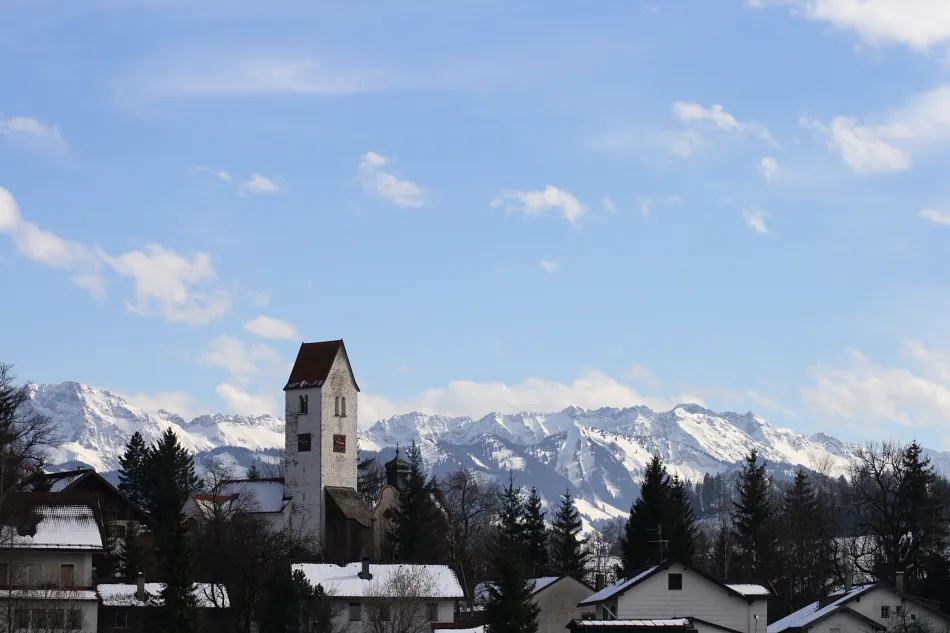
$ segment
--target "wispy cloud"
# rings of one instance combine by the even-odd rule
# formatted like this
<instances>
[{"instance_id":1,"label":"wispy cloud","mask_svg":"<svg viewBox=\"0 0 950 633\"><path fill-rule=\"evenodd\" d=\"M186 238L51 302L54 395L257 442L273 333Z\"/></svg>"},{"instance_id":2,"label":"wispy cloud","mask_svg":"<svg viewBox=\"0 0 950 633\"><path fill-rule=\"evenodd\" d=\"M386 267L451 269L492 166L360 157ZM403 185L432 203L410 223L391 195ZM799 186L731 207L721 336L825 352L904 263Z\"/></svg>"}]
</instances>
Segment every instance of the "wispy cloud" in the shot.
<instances>
[{"instance_id":1,"label":"wispy cloud","mask_svg":"<svg viewBox=\"0 0 950 633\"><path fill-rule=\"evenodd\" d=\"M674 116L691 128L669 139L670 150L675 154L684 157L689 157L700 147L708 143L708 134L714 131L732 136L749 134L770 145L776 145L774 137L766 126L754 121L742 122L718 104L707 107L697 103L679 101L672 105ZM703 136L700 132L706 132L707 136Z\"/></svg>"},{"instance_id":2,"label":"wispy cloud","mask_svg":"<svg viewBox=\"0 0 950 633\"><path fill-rule=\"evenodd\" d=\"M0 135L17 142L23 142L56 149L66 149L68 146L60 131L59 127L55 125L46 125L33 118L18 116L7 118L0 117Z\"/></svg>"},{"instance_id":3,"label":"wispy cloud","mask_svg":"<svg viewBox=\"0 0 950 633\"><path fill-rule=\"evenodd\" d=\"M946 145L950 139L950 83L911 98L905 105L891 112L876 124L861 123L857 118L845 116L836 117L828 125L807 117L801 118L801 125L806 128L816 130L826 138L830 149L840 154L848 166L856 173L865 174L905 171L911 167L911 152L938 145Z\"/></svg>"},{"instance_id":4,"label":"wispy cloud","mask_svg":"<svg viewBox=\"0 0 950 633\"><path fill-rule=\"evenodd\" d=\"M557 262L551 260L541 259L540 261L540 265L546 273L553 274L559 270L559 266Z\"/></svg>"},{"instance_id":5,"label":"wispy cloud","mask_svg":"<svg viewBox=\"0 0 950 633\"><path fill-rule=\"evenodd\" d=\"M391 171L383 169L392 163L391 159L375 152L370 151L364 155L358 169L358 178L365 192L371 195L388 201L401 208L422 208L429 202L430 194L426 189L414 182L400 178Z\"/></svg>"},{"instance_id":6,"label":"wispy cloud","mask_svg":"<svg viewBox=\"0 0 950 633\"><path fill-rule=\"evenodd\" d=\"M506 191L499 194L490 202L493 208L505 207L508 211L519 212L529 216L543 216L552 211L557 212L573 225L589 211L588 207L580 202L575 196L568 192L552 185L548 185L544 190L524 191Z\"/></svg>"},{"instance_id":7,"label":"wispy cloud","mask_svg":"<svg viewBox=\"0 0 950 633\"><path fill-rule=\"evenodd\" d=\"M251 290L247 290L247 298L257 307L266 307L270 302L270 296L268 293Z\"/></svg>"},{"instance_id":8,"label":"wispy cloud","mask_svg":"<svg viewBox=\"0 0 950 633\"><path fill-rule=\"evenodd\" d=\"M918 215L922 218L936 224L950 227L950 212L944 212L931 208L922 210Z\"/></svg>"},{"instance_id":9,"label":"wispy cloud","mask_svg":"<svg viewBox=\"0 0 950 633\"><path fill-rule=\"evenodd\" d=\"M613 200L608 196L604 196L601 201L601 205L603 210L609 213L617 213L618 211L617 207Z\"/></svg>"},{"instance_id":10,"label":"wispy cloud","mask_svg":"<svg viewBox=\"0 0 950 633\"><path fill-rule=\"evenodd\" d=\"M790 6L795 13L815 21L827 22L840 29L854 31L871 44L902 44L919 51L926 52L937 46L944 46L950 43L950 5L944 0L749 0L748 4L753 7L780 6Z\"/></svg>"},{"instance_id":11,"label":"wispy cloud","mask_svg":"<svg viewBox=\"0 0 950 633\"><path fill-rule=\"evenodd\" d=\"M761 159L760 164L760 170L766 181L770 181L774 179L780 170L780 166L777 160L771 156L766 156Z\"/></svg>"},{"instance_id":12,"label":"wispy cloud","mask_svg":"<svg viewBox=\"0 0 950 633\"><path fill-rule=\"evenodd\" d=\"M286 339L291 340L299 338L299 334L296 327L291 323L287 321L264 315L262 315L248 321L244 325L245 330L260 337L274 339Z\"/></svg>"},{"instance_id":13,"label":"wispy cloud","mask_svg":"<svg viewBox=\"0 0 950 633\"><path fill-rule=\"evenodd\" d=\"M771 232L766 225L765 221L768 216L768 212L758 208L752 208L743 211L742 214L746 224L750 229L757 233L765 235L771 235Z\"/></svg>"},{"instance_id":14,"label":"wispy cloud","mask_svg":"<svg viewBox=\"0 0 950 633\"><path fill-rule=\"evenodd\" d=\"M245 197L251 195L272 195L282 193L286 187L284 180L280 177L269 178L254 172L249 179L237 181L231 173L225 170L218 170L204 166L198 166L193 169L200 173L206 173L214 176L224 182L233 185L236 192L239 196Z\"/></svg>"}]
</instances>

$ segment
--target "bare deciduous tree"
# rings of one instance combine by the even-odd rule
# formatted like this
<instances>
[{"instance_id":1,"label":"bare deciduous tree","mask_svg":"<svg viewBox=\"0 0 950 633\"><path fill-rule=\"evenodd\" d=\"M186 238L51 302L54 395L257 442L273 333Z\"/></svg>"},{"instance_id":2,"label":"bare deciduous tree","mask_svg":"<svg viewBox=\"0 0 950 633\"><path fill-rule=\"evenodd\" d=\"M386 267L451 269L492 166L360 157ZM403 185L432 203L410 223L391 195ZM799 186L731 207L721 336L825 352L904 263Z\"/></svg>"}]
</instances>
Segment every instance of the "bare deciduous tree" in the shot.
<instances>
[{"instance_id":1,"label":"bare deciduous tree","mask_svg":"<svg viewBox=\"0 0 950 633\"><path fill-rule=\"evenodd\" d=\"M431 598L438 595L437 583L431 574L423 566L397 565L388 568L386 578L373 584L369 594L363 602L367 611L365 619L368 629L374 633L426 633L431 631L432 622L437 620L437 613L432 612L439 604Z\"/></svg>"},{"instance_id":2,"label":"bare deciduous tree","mask_svg":"<svg viewBox=\"0 0 950 633\"><path fill-rule=\"evenodd\" d=\"M449 533L447 538L448 552L451 559L459 561L463 566L466 578L473 585L468 588L470 596L475 585L487 578L489 565L488 545L492 531L492 523L497 513L500 495L499 487L494 483L479 476L476 472L462 468L450 474L441 484L444 497L444 506L449 522Z\"/></svg>"}]
</instances>

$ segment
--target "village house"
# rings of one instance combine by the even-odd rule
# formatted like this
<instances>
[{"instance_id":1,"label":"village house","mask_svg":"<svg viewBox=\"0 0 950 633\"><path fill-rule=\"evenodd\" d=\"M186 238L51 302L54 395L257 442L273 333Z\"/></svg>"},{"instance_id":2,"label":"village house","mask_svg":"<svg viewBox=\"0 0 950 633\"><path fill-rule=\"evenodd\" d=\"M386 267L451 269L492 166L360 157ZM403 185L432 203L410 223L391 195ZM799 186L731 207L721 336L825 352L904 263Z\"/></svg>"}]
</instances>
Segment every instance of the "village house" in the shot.
<instances>
[{"instance_id":1,"label":"village house","mask_svg":"<svg viewBox=\"0 0 950 633\"><path fill-rule=\"evenodd\" d=\"M130 633L148 630L147 623L154 620L157 608L162 605L161 594L164 589L164 583L146 583L141 576L136 583L102 584L97 585L97 593L101 603L99 609L99 633ZM233 624L230 618L230 605L228 593L224 586L207 583L196 583L192 591L197 607L197 630L203 633L223 633L232 629Z\"/></svg>"},{"instance_id":2,"label":"village house","mask_svg":"<svg viewBox=\"0 0 950 633\"><path fill-rule=\"evenodd\" d=\"M598 631L607 626L613 631L623 630L636 631L674 630L695 631L699 633L766 633L768 599L776 595L768 583L725 584L691 567L678 563L668 561L660 565L651 567L600 590L581 601L578 606L590 615L572 621L568 627L573 631Z\"/></svg>"},{"instance_id":3,"label":"village house","mask_svg":"<svg viewBox=\"0 0 950 633\"><path fill-rule=\"evenodd\" d=\"M538 618L538 633L563 633L566 625L573 620L582 619L592 608L585 610L577 605L594 591L592 587L571 576L564 575L535 578L528 581L532 589L532 599L540 610ZM480 583L475 590L475 614L472 620L479 621L478 613L483 611L484 605L487 600L489 583Z\"/></svg>"},{"instance_id":4,"label":"village house","mask_svg":"<svg viewBox=\"0 0 950 633\"><path fill-rule=\"evenodd\" d=\"M920 633L950 633L950 616L942 612L937 603L908 595L903 590L903 573L898 573L894 588L880 583L864 584L853 586L848 582L843 590L831 594L783 618L768 626L767 633L870 633L888 631L916 631Z\"/></svg>"},{"instance_id":5,"label":"village house","mask_svg":"<svg viewBox=\"0 0 950 633\"><path fill-rule=\"evenodd\" d=\"M407 624L413 631L454 624L458 605L466 596L458 567L450 564L378 562L363 561L345 564L323 563L293 563L292 572L301 571L313 587L320 585L330 598L337 630L345 629L356 633L388 630L386 623L396 621Z\"/></svg>"},{"instance_id":6,"label":"village house","mask_svg":"<svg viewBox=\"0 0 950 633\"><path fill-rule=\"evenodd\" d=\"M93 576L93 556L103 553L103 523L97 495L63 492L6 493L0 513L0 630L66 630L88 633L98 631L98 605Z\"/></svg>"}]
</instances>

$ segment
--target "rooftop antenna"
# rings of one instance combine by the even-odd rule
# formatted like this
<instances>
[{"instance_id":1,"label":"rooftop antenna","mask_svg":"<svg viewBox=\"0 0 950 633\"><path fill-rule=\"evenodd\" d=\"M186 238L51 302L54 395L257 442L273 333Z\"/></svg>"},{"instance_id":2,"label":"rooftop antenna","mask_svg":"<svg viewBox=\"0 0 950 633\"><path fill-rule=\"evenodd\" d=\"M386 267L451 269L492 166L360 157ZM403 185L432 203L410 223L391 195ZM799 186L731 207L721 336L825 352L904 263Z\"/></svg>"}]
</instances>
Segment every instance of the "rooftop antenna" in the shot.
<instances>
[{"instance_id":1,"label":"rooftop antenna","mask_svg":"<svg viewBox=\"0 0 950 633\"><path fill-rule=\"evenodd\" d=\"M654 530L649 530L657 532L657 540L649 541L651 543L656 543L658 547L658 564L662 564L664 560L664 553L665 549L669 549L665 546L671 541L662 539L663 534L662 525L657 525L657 528Z\"/></svg>"}]
</instances>

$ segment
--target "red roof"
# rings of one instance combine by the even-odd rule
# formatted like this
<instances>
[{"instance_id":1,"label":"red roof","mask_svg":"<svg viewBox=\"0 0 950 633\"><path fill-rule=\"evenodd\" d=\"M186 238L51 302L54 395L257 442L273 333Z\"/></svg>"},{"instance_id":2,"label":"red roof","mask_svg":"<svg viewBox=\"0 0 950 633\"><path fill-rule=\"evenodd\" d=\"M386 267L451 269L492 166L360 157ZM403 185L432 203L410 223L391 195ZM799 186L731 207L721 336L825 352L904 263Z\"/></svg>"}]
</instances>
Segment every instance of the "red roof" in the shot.
<instances>
[{"instance_id":1,"label":"red roof","mask_svg":"<svg viewBox=\"0 0 950 633\"><path fill-rule=\"evenodd\" d=\"M341 352L346 357L345 347L342 339L338 340L310 343L302 343L290 376L284 390L322 387L328 376L337 355ZM356 385L355 377L353 379Z\"/></svg>"}]
</instances>

